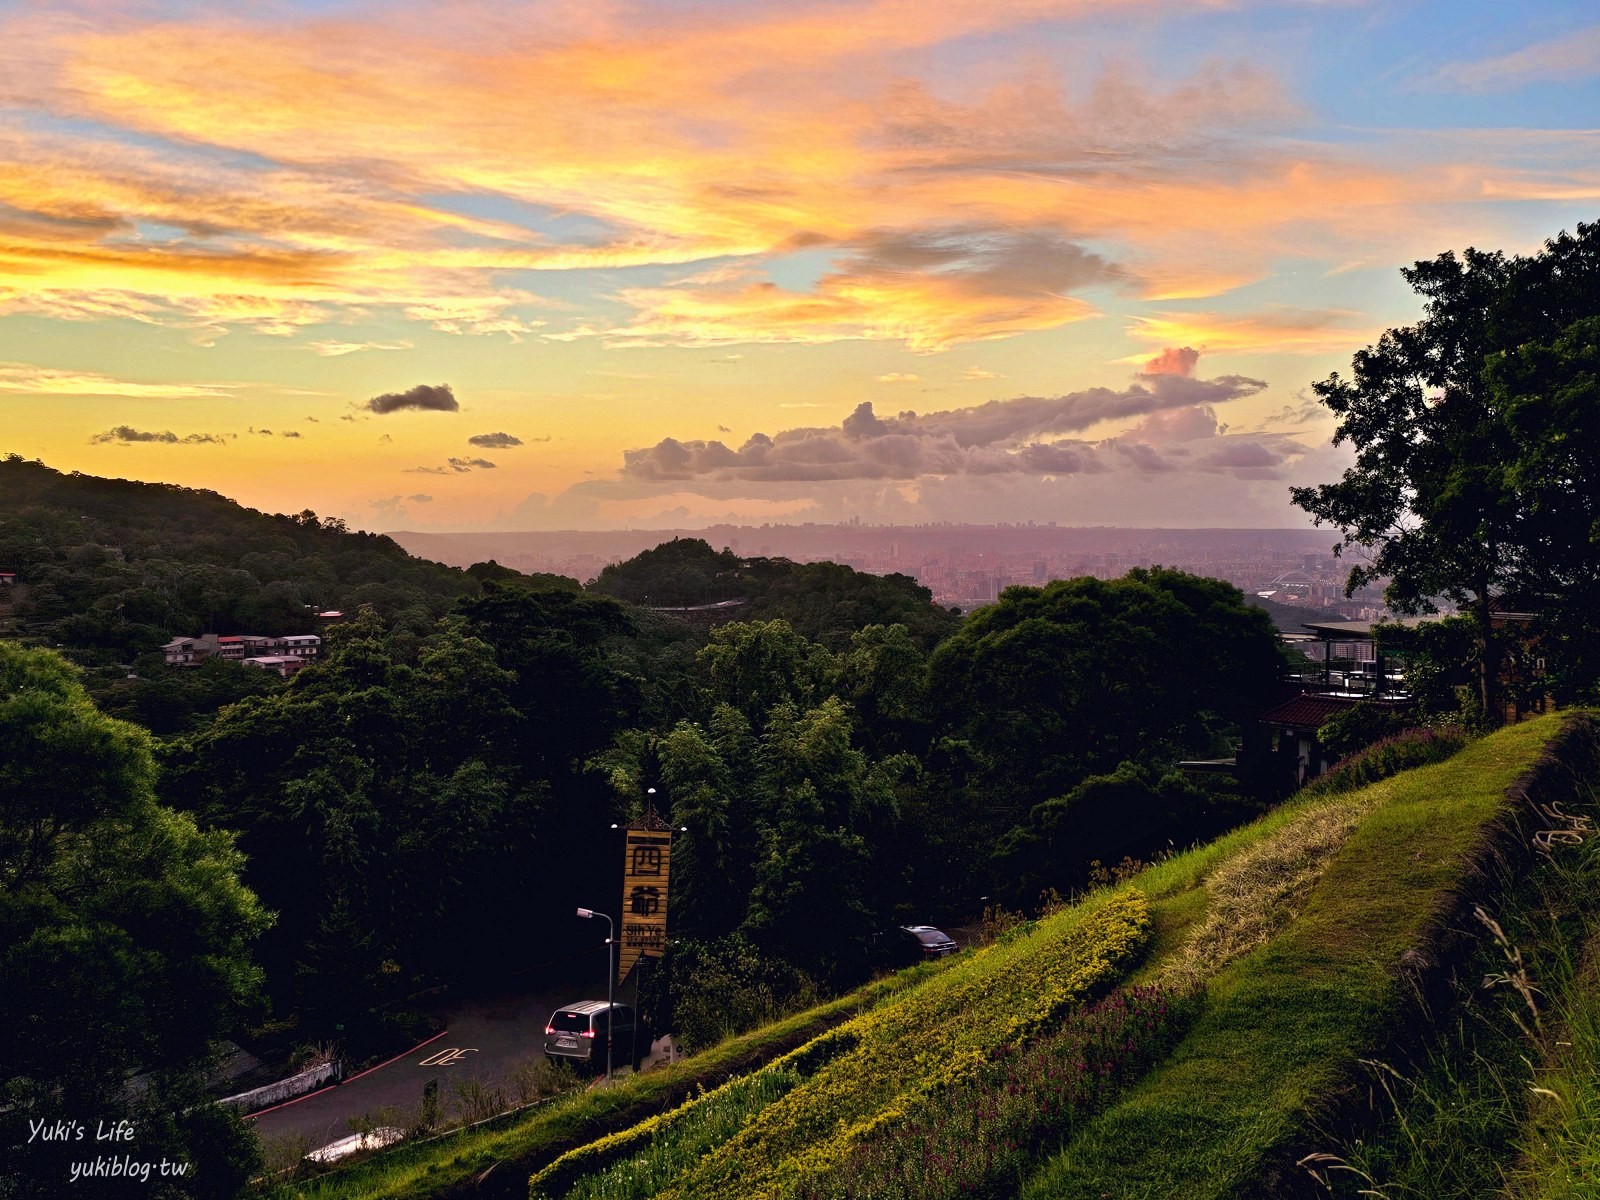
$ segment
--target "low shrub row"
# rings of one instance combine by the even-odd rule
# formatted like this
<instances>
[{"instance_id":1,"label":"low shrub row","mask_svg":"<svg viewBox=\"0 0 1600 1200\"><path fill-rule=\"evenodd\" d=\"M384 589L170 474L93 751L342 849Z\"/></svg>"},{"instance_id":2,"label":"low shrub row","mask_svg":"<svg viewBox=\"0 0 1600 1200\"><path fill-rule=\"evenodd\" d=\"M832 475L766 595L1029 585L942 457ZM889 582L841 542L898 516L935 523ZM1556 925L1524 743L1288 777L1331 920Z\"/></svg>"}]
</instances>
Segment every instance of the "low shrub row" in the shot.
<instances>
[{"instance_id":1,"label":"low shrub row","mask_svg":"<svg viewBox=\"0 0 1600 1200\"><path fill-rule=\"evenodd\" d=\"M1445 760L1463 749L1469 740L1468 732L1457 725L1441 728L1414 728L1383 738L1341 763L1302 789L1305 795L1330 795L1350 792L1413 768Z\"/></svg>"},{"instance_id":2,"label":"low shrub row","mask_svg":"<svg viewBox=\"0 0 1600 1200\"><path fill-rule=\"evenodd\" d=\"M1146 986L1124 989L1068 1015L1062 1027L1024 1047L1004 1046L970 1078L923 1100L903 1120L882 1126L855 1146L836 1167L801 1183L797 1200L833 1200L844 1195L855 1200L1004 1200L1013 1196L1039 1156L1064 1144L1076 1126L1165 1056L1187 1028L1203 997L1201 989Z\"/></svg>"},{"instance_id":3,"label":"low shrub row","mask_svg":"<svg viewBox=\"0 0 1600 1200\"><path fill-rule=\"evenodd\" d=\"M823 1056L807 1078L749 1117L739 1131L694 1160L663 1189L657 1176L653 1195L701 1200L733 1200L789 1194L805 1180L833 1168L876 1129L897 1123L928 1097L971 1079L1001 1047L1018 1046L1117 978L1144 944L1150 919L1144 895L1131 890L1099 897L1082 906L1042 920L1027 933L987 948L927 981L924 985L841 1027L829 1036L855 1043L835 1057ZM533 1177L534 1196L559 1197L588 1169L613 1162L620 1146L683 1161L674 1145L709 1143L703 1130L743 1103L727 1089L721 1089L648 1127L624 1132L606 1146L582 1148ZM654 1137L662 1126L671 1129L671 1137ZM657 1170L637 1162L631 1170Z\"/></svg>"},{"instance_id":4,"label":"low shrub row","mask_svg":"<svg viewBox=\"0 0 1600 1200\"><path fill-rule=\"evenodd\" d=\"M566 1196L568 1200L651 1196L699 1157L703 1151L732 1135L762 1108L794 1088L838 1056L858 1046L859 1034L847 1025L823 1034L757 1071L737 1077L712 1090L703 1091L676 1108L571 1151L534 1176L530 1184L534 1195Z\"/></svg>"},{"instance_id":5,"label":"low shrub row","mask_svg":"<svg viewBox=\"0 0 1600 1200\"><path fill-rule=\"evenodd\" d=\"M624 1148L598 1146L598 1153L567 1165L576 1178L566 1200L648 1200L696 1162L707 1150L736 1133L753 1115L797 1086L804 1077L790 1063L780 1063L740 1078L671 1114L677 1119L659 1124L649 1131L647 1148L596 1171L596 1162ZM546 1188L559 1183L554 1177L543 1180ZM627 1145L632 1147L640 1139L629 1139Z\"/></svg>"}]
</instances>

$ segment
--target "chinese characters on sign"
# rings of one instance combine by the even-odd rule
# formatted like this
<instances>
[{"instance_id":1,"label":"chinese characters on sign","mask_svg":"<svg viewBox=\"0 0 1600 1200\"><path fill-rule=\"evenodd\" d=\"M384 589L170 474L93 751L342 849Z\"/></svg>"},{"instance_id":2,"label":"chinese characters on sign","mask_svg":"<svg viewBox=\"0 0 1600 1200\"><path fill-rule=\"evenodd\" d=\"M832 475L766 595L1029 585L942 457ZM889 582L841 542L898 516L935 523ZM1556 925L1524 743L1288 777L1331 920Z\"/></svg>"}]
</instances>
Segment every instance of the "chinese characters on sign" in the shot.
<instances>
[{"instance_id":1,"label":"chinese characters on sign","mask_svg":"<svg viewBox=\"0 0 1600 1200\"><path fill-rule=\"evenodd\" d=\"M629 826L625 850L622 913L618 967L618 982L623 980L641 956L661 957L665 947L671 832L666 830Z\"/></svg>"}]
</instances>

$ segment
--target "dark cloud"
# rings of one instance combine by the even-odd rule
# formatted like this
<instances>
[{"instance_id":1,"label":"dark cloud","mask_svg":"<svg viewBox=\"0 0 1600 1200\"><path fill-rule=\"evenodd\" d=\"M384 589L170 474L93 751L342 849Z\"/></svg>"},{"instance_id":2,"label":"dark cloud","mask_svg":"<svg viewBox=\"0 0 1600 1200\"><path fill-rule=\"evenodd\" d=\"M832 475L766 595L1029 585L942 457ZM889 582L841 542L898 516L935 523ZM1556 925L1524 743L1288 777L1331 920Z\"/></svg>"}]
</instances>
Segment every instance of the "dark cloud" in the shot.
<instances>
[{"instance_id":1,"label":"dark cloud","mask_svg":"<svg viewBox=\"0 0 1600 1200\"><path fill-rule=\"evenodd\" d=\"M467 443L484 448L509 448L523 445L522 439L510 434L502 432L494 432L468 437Z\"/></svg>"},{"instance_id":2,"label":"dark cloud","mask_svg":"<svg viewBox=\"0 0 1600 1200\"><path fill-rule=\"evenodd\" d=\"M1331 418L1330 410L1318 399L1302 390L1295 393L1295 403L1284 406L1265 420L1264 424L1268 427L1275 425L1304 425Z\"/></svg>"},{"instance_id":3,"label":"dark cloud","mask_svg":"<svg viewBox=\"0 0 1600 1200\"><path fill-rule=\"evenodd\" d=\"M907 410L891 417L877 415L870 402L863 402L835 428L799 427L772 436L756 433L736 450L719 441L665 439L652 447L624 452L624 477L641 480L786 481L910 479L925 475L991 474L1013 472L1065 472L1105 469L1088 443L1047 438L1087 429L1101 422L1190 409L1187 425L1175 418L1173 433L1200 436L1208 419L1210 435L1218 429L1209 406L1256 394L1267 385L1262 381L1234 375L1205 380L1167 374L1141 376L1126 389L1097 388L1051 397L1021 397L924 415ZM1159 469L1160 455L1135 460L1125 451L1121 455L1143 469Z\"/></svg>"},{"instance_id":4,"label":"dark cloud","mask_svg":"<svg viewBox=\"0 0 1600 1200\"><path fill-rule=\"evenodd\" d=\"M302 434L298 431L289 430L291 431L282 431L279 436L287 438L301 438Z\"/></svg>"},{"instance_id":5,"label":"dark cloud","mask_svg":"<svg viewBox=\"0 0 1600 1200\"><path fill-rule=\"evenodd\" d=\"M1198 460L1201 466L1220 469L1275 469L1285 461L1284 444L1289 440L1280 438L1254 439L1242 438L1238 440L1227 440L1209 451ZM1297 448L1299 443L1287 442Z\"/></svg>"},{"instance_id":6,"label":"dark cloud","mask_svg":"<svg viewBox=\"0 0 1600 1200\"><path fill-rule=\"evenodd\" d=\"M320 423L317 417L312 416L308 416L304 418L305 421L313 423Z\"/></svg>"},{"instance_id":7,"label":"dark cloud","mask_svg":"<svg viewBox=\"0 0 1600 1200\"><path fill-rule=\"evenodd\" d=\"M1208 405L1197 405L1151 413L1130 431L1130 436L1152 443L1183 442L1214 437L1228 428L1218 423L1215 410Z\"/></svg>"},{"instance_id":8,"label":"dark cloud","mask_svg":"<svg viewBox=\"0 0 1600 1200\"><path fill-rule=\"evenodd\" d=\"M203 444L225 444L225 436L210 434L190 434L180 437L169 431L142 431L126 425L118 425L107 431L90 437L91 443L115 443L119 444L152 443L194 445Z\"/></svg>"},{"instance_id":9,"label":"dark cloud","mask_svg":"<svg viewBox=\"0 0 1600 1200\"><path fill-rule=\"evenodd\" d=\"M1032 443L1022 447L1018 453L1023 471L1054 475L1088 473L1100 473L1106 469L1093 448L1087 444L1063 441L1054 443Z\"/></svg>"},{"instance_id":10,"label":"dark cloud","mask_svg":"<svg viewBox=\"0 0 1600 1200\"><path fill-rule=\"evenodd\" d=\"M963 290L986 295L1036 295L1043 292L1070 293L1095 284L1118 282L1125 277L1121 268L1052 231L957 226L944 229L908 231L892 230L872 232L854 243L854 253L840 264L840 275L891 280L909 275L930 273L959 282Z\"/></svg>"},{"instance_id":11,"label":"dark cloud","mask_svg":"<svg viewBox=\"0 0 1600 1200\"><path fill-rule=\"evenodd\" d=\"M364 407L369 411L380 415L408 409L459 412L459 404L449 384L433 385L420 384L404 392L381 394L370 399Z\"/></svg>"},{"instance_id":12,"label":"dark cloud","mask_svg":"<svg viewBox=\"0 0 1600 1200\"><path fill-rule=\"evenodd\" d=\"M430 503L434 499L431 495L419 493L410 495L404 498L417 503Z\"/></svg>"},{"instance_id":13,"label":"dark cloud","mask_svg":"<svg viewBox=\"0 0 1600 1200\"><path fill-rule=\"evenodd\" d=\"M434 467L418 466L420 467L407 468L403 469L403 473L413 473L435 475L448 475L452 474L451 470L446 467Z\"/></svg>"},{"instance_id":14,"label":"dark cloud","mask_svg":"<svg viewBox=\"0 0 1600 1200\"><path fill-rule=\"evenodd\" d=\"M1109 439L1104 445L1124 459L1137 470L1148 473L1168 472L1176 469L1176 465L1148 443L1121 439Z\"/></svg>"},{"instance_id":15,"label":"dark cloud","mask_svg":"<svg viewBox=\"0 0 1600 1200\"><path fill-rule=\"evenodd\" d=\"M476 469L496 469L496 463L480 458L463 458L451 457L447 460L449 465L455 472L464 473Z\"/></svg>"}]
</instances>

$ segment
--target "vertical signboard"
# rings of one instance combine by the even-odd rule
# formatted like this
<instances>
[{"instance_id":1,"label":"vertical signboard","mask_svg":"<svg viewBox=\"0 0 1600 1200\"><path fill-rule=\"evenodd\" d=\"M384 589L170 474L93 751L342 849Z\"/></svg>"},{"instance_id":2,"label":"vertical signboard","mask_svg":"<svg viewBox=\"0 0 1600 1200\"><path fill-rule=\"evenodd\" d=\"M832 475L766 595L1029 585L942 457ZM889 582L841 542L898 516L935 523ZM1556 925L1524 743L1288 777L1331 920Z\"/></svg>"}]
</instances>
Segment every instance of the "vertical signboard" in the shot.
<instances>
[{"instance_id":1,"label":"vertical signboard","mask_svg":"<svg viewBox=\"0 0 1600 1200\"><path fill-rule=\"evenodd\" d=\"M641 956L661 957L665 947L671 834L669 830L630 826L627 830L625 853L622 916L618 965L618 983L624 979Z\"/></svg>"}]
</instances>

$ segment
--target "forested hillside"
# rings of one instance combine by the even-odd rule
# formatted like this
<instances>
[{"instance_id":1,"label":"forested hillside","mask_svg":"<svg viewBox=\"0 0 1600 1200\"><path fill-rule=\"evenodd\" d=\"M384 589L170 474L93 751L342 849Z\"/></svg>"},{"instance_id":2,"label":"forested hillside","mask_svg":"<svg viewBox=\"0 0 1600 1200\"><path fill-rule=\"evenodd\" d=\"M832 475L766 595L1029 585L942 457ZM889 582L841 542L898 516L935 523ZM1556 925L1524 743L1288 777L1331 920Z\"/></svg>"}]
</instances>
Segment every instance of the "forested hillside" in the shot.
<instances>
[{"instance_id":1,"label":"forested hillside","mask_svg":"<svg viewBox=\"0 0 1600 1200\"><path fill-rule=\"evenodd\" d=\"M906 574L870 575L830 562L798 563L779 558L742 558L728 549L718 552L698 538L676 538L624 562L605 567L592 585L596 590L636 604L656 606L696 606L737 599L745 601L738 614L746 620L786 619L799 633L837 649L852 629L872 624L904 626L923 649L929 649L958 626L957 616L932 604L931 593Z\"/></svg>"},{"instance_id":2,"label":"forested hillside","mask_svg":"<svg viewBox=\"0 0 1600 1200\"><path fill-rule=\"evenodd\" d=\"M65 473L14 455L0 459L0 569L17 573L12 635L127 657L153 648L176 634L255 632L273 634L306 631L309 608L354 610L365 603L395 622L423 625L445 612L458 596L477 592L477 581L465 573L414 559L387 537L347 530L339 520L321 520L312 512L270 516L247 509L211 491Z\"/></svg>"},{"instance_id":3,"label":"forested hillside","mask_svg":"<svg viewBox=\"0 0 1600 1200\"><path fill-rule=\"evenodd\" d=\"M1163 569L1013 589L966 621L937 608L909 578L879 578L834 565L732 559L697 541L675 542L617 567L592 588L481 563L463 572L405 558L392 543L314 519L252 514L208 493L72 477L12 458L0 466L9 496L2 520L17 620L31 640L63 641L102 708L150 727L154 798L243 856L226 862L265 914L235 949L255 959L226 1020L257 1022L306 1046L334 1043L356 1059L406 1034L420 994L440 986L494 982L592 943L571 912L616 894L616 825L638 816L649 788L676 835L669 952L640 999L653 1024L696 1046L867 979L878 965L879 935L893 923L976 918L986 903L1035 904L1043 890L1081 888L1098 867L1211 835L1251 817L1283 791L1271 777L1202 781L1174 769L1182 757L1226 754L1273 691L1282 661L1270 620L1229 585ZM351 610L325 627L321 656L287 681L230 662L168 668L144 650L178 631L290 628L330 601ZM706 628L656 610L656 600L710 601L736 590L743 620ZM15 843L25 849L58 815L40 810ZM26 791L33 767L17 761L7 778Z\"/></svg>"}]
</instances>

